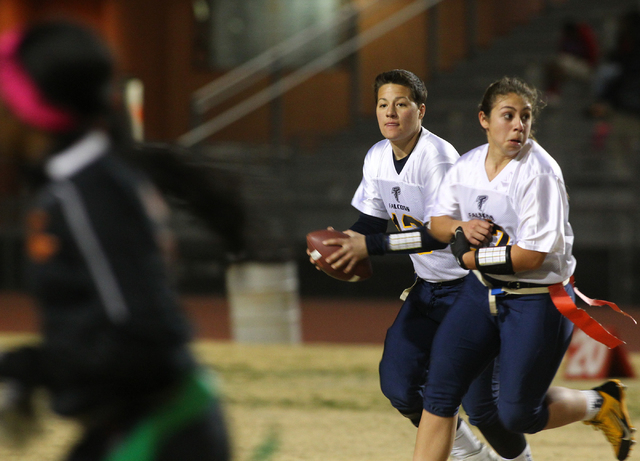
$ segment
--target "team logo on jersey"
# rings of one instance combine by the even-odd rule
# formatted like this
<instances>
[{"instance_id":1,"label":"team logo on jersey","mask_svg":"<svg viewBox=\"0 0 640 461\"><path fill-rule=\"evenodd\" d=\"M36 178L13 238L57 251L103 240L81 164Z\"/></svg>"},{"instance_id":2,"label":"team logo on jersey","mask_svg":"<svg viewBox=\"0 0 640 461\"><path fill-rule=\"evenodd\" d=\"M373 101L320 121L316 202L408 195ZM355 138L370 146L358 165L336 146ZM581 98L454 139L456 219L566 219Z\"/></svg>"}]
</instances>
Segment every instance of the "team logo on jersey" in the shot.
<instances>
[{"instance_id":1,"label":"team logo on jersey","mask_svg":"<svg viewBox=\"0 0 640 461\"><path fill-rule=\"evenodd\" d=\"M484 212L485 206L488 200L488 195L480 195L476 197L476 204L479 211L478 213L473 213L469 212L468 215L469 219L478 219L494 221L493 216Z\"/></svg>"},{"instance_id":2,"label":"team logo on jersey","mask_svg":"<svg viewBox=\"0 0 640 461\"><path fill-rule=\"evenodd\" d=\"M392 188L391 192L395 198L398 203L399 201L399 197L401 194L401 190L399 186L396 186Z\"/></svg>"},{"instance_id":3,"label":"team logo on jersey","mask_svg":"<svg viewBox=\"0 0 640 461\"><path fill-rule=\"evenodd\" d=\"M484 207L488 199L488 196L486 195L478 195L476 199L476 203L479 211L482 212L484 212Z\"/></svg>"}]
</instances>

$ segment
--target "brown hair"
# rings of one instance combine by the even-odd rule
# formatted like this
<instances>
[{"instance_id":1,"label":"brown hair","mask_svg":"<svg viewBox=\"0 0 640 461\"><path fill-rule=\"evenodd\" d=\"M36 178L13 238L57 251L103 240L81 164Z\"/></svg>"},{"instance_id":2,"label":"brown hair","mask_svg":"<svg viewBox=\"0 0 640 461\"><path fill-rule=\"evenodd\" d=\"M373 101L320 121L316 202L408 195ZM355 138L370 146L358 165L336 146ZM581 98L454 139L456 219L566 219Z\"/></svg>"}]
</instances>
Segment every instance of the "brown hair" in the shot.
<instances>
[{"instance_id":1,"label":"brown hair","mask_svg":"<svg viewBox=\"0 0 640 461\"><path fill-rule=\"evenodd\" d=\"M396 69L379 74L375 79L374 84L374 98L377 104L379 88L386 84L396 84L404 86L411 90L411 100L419 105L426 104L427 96L427 90L423 81L413 73L409 71L401 69Z\"/></svg>"},{"instance_id":2,"label":"brown hair","mask_svg":"<svg viewBox=\"0 0 640 461\"><path fill-rule=\"evenodd\" d=\"M510 94L515 94L521 97L530 103L532 108L532 117L534 121L538 114L544 107L545 103L541 100L541 92L534 87L530 86L522 80L516 77L509 77L505 76L489 85L478 108L488 119L498 97Z\"/></svg>"}]
</instances>

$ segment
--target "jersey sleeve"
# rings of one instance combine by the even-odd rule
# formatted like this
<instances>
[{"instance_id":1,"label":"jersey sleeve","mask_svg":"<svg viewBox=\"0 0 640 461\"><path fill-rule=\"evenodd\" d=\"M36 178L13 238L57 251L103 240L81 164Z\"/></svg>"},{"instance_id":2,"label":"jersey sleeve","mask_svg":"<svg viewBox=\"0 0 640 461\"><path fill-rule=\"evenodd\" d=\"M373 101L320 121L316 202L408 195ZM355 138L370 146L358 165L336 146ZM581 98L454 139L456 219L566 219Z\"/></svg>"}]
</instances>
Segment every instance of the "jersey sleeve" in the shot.
<instances>
[{"instance_id":1,"label":"jersey sleeve","mask_svg":"<svg viewBox=\"0 0 640 461\"><path fill-rule=\"evenodd\" d=\"M545 174L534 176L528 184L519 191L518 196L519 209L518 214L519 218L517 234L518 236L516 244L523 249L549 253L558 248L564 248L565 234L564 236L565 223L568 219L568 203L564 183L554 175Z\"/></svg>"},{"instance_id":2,"label":"jersey sleeve","mask_svg":"<svg viewBox=\"0 0 640 461\"><path fill-rule=\"evenodd\" d=\"M448 216L457 219L461 219L459 206L454 183L455 172L456 168L449 168L445 174L437 190L433 206L430 215L433 216Z\"/></svg>"},{"instance_id":3,"label":"jersey sleeve","mask_svg":"<svg viewBox=\"0 0 640 461\"><path fill-rule=\"evenodd\" d=\"M424 186L423 193L425 200L425 210L424 214L426 222L430 221L430 218L433 214L436 204L438 189L447 173L451 168L453 164L446 162L440 162L432 168L429 171L426 178L422 183Z\"/></svg>"},{"instance_id":4,"label":"jersey sleeve","mask_svg":"<svg viewBox=\"0 0 640 461\"><path fill-rule=\"evenodd\" d=\"M349 229L355 232L359 233L363 235L380 234L384 233L387 229L388 225L388 219L382 219L361 213L358 219Z\"/></svg>"},{"instance_id":5,"label":"jersey sleeve","mask_svg":"<svg viewBox=\"0 0 640 461\"><path fill-rule=\"evenodd\" d=\"M375 154L374 147L366 155L363 167L363 176L360 184L353 197L351 204L362 213L382 219L389 219L389 215L375 180L375 173L378 166L380 156Z\"/></svg>"}]
</instances>

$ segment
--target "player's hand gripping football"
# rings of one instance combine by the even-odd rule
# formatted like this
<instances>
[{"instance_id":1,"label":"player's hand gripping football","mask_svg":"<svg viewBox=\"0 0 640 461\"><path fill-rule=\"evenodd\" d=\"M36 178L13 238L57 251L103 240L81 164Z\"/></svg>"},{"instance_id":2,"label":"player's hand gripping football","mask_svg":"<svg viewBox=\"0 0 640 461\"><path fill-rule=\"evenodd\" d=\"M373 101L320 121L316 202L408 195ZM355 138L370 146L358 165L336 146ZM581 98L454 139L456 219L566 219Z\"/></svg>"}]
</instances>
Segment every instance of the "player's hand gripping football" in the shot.
<instances>
[{"instance_id":1,"label":"player's hand gripping football","mask_svg":"<svg viewBox=\"0 0 640 461\"><path fill-rule=\"evenodd\" d=\"M325 259L331 265L333 269L339 269L344 268L344 272L348 272L352 271L358 262L369 257L367 249L365 236L347 229L344 233L350 236L348 239L329 239L323 242L326 245L337 245L343 247Z\"/></svg>"},{"instance_id":2,"label":"player's hand gripping football","mask_svg":"<svg viewBox=\"0 0 640 461\"><path fill-rule=\"evenodd\" d=\"M349 238L340 238L330 239L323 241L323 245L334 246L341 246L342 248L326 258L326 262L330 264L333 269L344 269L345 273L353 270L358 262L369 257L366 245L366 240L364 235L348 230L343 232L349 236ZM321 270L316 261L310 257L310 262L315 265L318 270ZM328 227L327 230L334 230L334 227ZM306 254L310 254L309 249Z\"/></svg>"}]
</instances>

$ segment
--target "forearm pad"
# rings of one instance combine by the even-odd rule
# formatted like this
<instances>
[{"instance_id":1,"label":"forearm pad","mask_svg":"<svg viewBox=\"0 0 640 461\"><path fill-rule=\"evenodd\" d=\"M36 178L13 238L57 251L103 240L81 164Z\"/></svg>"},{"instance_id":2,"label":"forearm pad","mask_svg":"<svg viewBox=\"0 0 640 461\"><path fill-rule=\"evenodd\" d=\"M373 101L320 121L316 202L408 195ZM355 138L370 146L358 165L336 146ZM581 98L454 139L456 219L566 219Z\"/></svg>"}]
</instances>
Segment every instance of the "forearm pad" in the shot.
<instances>
[{"instance_id":1,"label":"forearm pad","mask_svg":"<svg viewBox=\"0 0 640 461\"><path fill-rule=\"evenodd\" d=\"M422 253L446 248L447 244L439 241L432 237L428 230L424 225L413 230L389 233L385 234L385 253L405 254Z\"/></svg>"},{"instance_id":2,"label":"forearm pad","mask_svg":"<svg viewBox=\"0 0 640 461\"><path fill-rule=\"evenodd\" d=\"M511 245L507 246L503 246L482 248L475 252L475 258L476 268L482 273L504 275L513 275L514 273L511 257Z\"/></svg>"}]
</instances>

